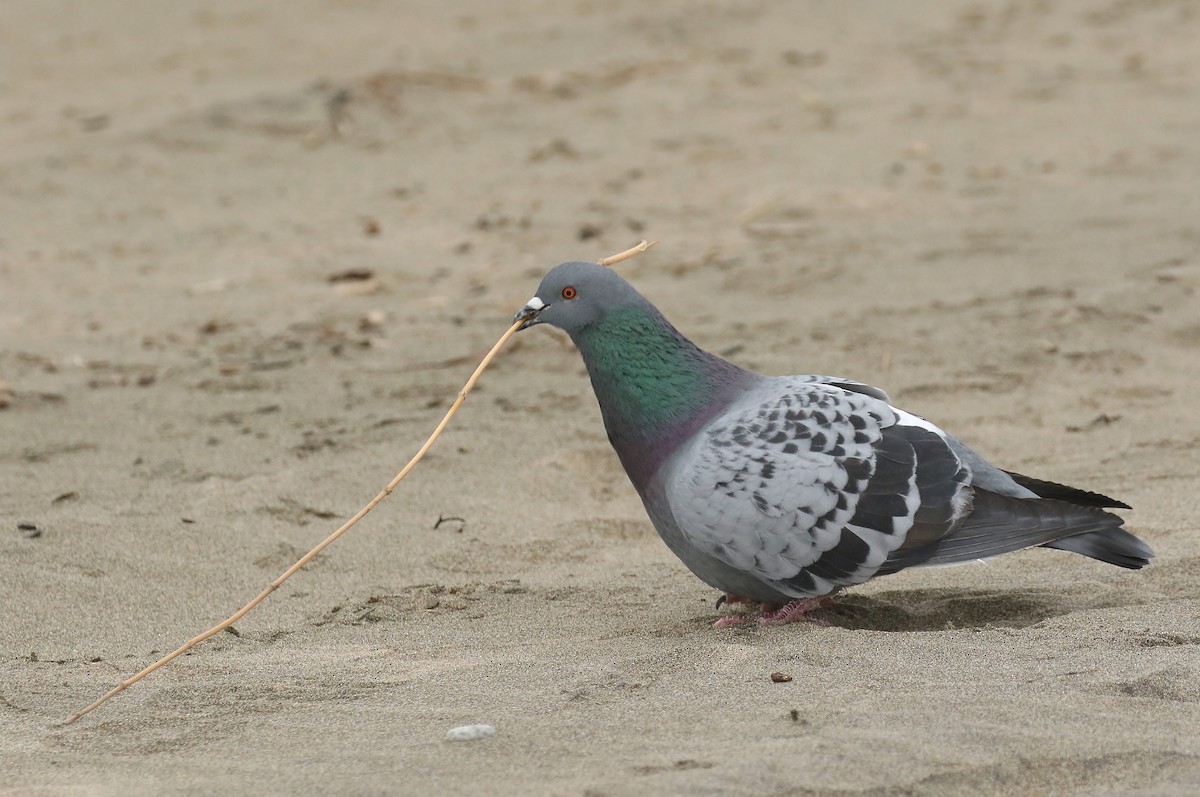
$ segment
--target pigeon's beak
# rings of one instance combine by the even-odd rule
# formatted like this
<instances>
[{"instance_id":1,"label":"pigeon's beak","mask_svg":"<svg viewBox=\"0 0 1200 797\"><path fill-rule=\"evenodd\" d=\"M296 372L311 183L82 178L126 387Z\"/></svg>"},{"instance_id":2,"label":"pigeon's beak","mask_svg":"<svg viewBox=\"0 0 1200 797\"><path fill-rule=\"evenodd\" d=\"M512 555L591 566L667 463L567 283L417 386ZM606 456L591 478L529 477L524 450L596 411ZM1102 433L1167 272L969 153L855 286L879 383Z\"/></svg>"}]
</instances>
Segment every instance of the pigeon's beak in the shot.
<instances>
[{"instance_id":1,"label":"pigeon's beak","mask_svg":"<svg viewBox=\"0 0 1200 797\"><path fill-rule=\"evenodd\" d=\"M542 300L535 296L528 301L523 308L516 313L513 319L514 323L523 319L525 323L519 329L523 329L541 322L538 319L546 305Z\"/></svg>"}]
</instances>

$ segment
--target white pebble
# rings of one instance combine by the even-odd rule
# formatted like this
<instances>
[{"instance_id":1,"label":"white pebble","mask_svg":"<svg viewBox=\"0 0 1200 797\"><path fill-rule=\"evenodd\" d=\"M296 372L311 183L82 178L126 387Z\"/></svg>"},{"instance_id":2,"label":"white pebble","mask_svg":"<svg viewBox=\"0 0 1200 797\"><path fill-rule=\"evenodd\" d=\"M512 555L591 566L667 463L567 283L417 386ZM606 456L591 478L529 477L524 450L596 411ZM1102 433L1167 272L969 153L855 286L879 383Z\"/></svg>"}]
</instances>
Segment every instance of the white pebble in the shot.
<instances>
[{"instance_id":1,"label":"white pebble","mask_svg":"<svg viewBox=\"0 0 1200 797\"><path fill-rule=\"evenodd\" d=\"M497 732L493 726L485 724L475 724L456 727L449 730L446 734L446 740L453 741L471 741L491 737Z\"/></svg>"}]
</instances>

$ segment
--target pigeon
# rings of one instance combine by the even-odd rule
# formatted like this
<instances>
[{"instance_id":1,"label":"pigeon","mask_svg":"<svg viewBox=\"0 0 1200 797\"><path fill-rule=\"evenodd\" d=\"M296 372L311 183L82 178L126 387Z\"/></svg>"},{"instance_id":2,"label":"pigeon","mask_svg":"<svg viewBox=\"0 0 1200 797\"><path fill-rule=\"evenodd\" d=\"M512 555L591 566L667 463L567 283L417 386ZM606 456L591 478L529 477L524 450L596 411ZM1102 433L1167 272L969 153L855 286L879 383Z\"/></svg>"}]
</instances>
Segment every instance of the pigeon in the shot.
<instances>
[{"instance_id":1,"label":"pigeon","mask_svg":"<svg viewBox=\"0 0 1200 797\"><path fill-rule=\"evenodd\" d=\"M808 614L841 590L902 569L973 561L1036 546L1061 549L1132 570L1146 566L1154 553L1142 540L1121 528L1123 519L1105 509L1131 507L1107 496L1002 470L932 423L893 405L884 390L850 379L822 375L766 376L747 370L703 350L679 332L657 308L614 270L595 263L569 262L553 268L514 319L527 327L548 323L568 333L583 357L611 444L665 545L702 581L723 593L716 604L759 603L758 614L729 614L716 621L718 628L754 619L767 626L812 619Z\"/></svg>"}]
</instances>

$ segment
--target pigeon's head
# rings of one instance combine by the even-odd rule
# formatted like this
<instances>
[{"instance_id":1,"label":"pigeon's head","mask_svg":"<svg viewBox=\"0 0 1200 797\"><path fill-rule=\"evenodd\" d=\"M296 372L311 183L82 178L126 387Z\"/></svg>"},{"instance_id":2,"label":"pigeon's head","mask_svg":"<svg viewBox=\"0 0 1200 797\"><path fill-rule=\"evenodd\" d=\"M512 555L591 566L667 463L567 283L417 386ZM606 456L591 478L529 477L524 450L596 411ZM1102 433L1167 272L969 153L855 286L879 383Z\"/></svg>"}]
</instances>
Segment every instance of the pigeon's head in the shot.
<instances>
[{"instance_id":1,"label":"pigeon's head","mask_svg":"<svg viewBox=\"0 0 1200 797\"><path fill-rule=\"evenodd\" d=\"M610 268L595 263L579 262L568 262L555 267L544 277L535 295L514 317L514 321L525 319L524 329L536 324L547 323L562 329L573 337L580 331L600 321L613 309L644 301L632 286Z\"/></svg>"}]
</instances>

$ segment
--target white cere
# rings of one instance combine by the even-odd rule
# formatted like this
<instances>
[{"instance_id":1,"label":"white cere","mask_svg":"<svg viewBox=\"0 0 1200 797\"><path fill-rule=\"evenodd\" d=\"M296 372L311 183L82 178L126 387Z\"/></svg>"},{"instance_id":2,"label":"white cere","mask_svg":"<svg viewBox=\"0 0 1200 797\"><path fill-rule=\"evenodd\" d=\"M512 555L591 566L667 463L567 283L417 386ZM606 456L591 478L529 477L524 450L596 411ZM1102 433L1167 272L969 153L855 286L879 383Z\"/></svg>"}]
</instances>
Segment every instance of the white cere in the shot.
<instances>
[{"instance_id":1,"label":"white cere","mask_svg":"<svg viewBox=\"0 0 1200 797\"><path fill-rule=\"evenodd\" d=\"M497 732L493 726L485 724L474 724L452 728L446 734L446 740L451 741L472 741L487 738L492 736Z\"/></svg>"},{"instance_id":2,"label":"white cere","mask_svg":"<svg viewBox=\"0 0 1200 797\"><path fill-rule=\"evenodd\" d=\"M539 298L535 296L528 301L525 306L526 308L534 310L540 310L545 308L545 303Z\"/></svg>"}]
</instances>

